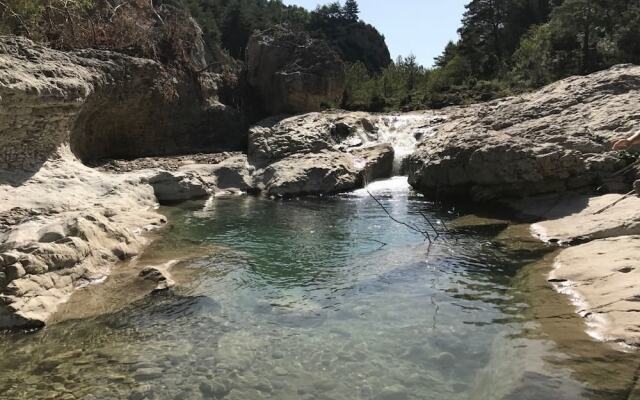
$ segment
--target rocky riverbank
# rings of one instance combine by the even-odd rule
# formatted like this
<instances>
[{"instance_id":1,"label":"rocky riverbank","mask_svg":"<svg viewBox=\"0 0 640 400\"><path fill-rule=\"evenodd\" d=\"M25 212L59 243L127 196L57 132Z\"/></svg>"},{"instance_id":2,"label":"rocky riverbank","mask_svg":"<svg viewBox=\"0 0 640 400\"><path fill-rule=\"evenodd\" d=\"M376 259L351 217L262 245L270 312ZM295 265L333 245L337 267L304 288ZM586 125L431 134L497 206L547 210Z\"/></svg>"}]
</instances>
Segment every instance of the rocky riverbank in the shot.
<instances>
[{"instance_id":1,"label":"rocky riverbank","mask_svg":"<svg viewBox=\"0 0 640 400\"><path fill-rule=\"evenodd\" d=\"M17 37L0 37L0 148L0 328L40 328L77 287L103 279L115 263L135 257L147 243L144 232L163 226L164 218L154 210L159 205L212 196L262 192L270 196L295 196L307 194L328 194L360 187L368 180L391 175L394 167L394 147L384 137L396 117L381 117L360 113L329 112L267 119L248 131L235 110L222 104L216 91L219 75L203 72L196 77L171 71L156 62L104 51L59 52ZM424 124L428 117L408 119L408 126ZM316 99L324 96L320 87ZM268 47L260 54L268 56Z\"/></svg>"},{"instance_id":2,"label":"rocky riverbank","mask_svg":"<svg viewBox=\"0 0 640 400\"><path fill-rule=\"evenodd\" d=\"M271 197L331 194L360 188L372 180L406 172L415 189L432 199L459 198L515 208L538 222L531 232L545 242L569 247L559 253L549 282L572 298L598 338L637 346L635 274L640 255L637 249L640 200L632 196L599 213L604 206L620 199L615 193L596 198L596 187L605 192L627 192L637 172L614 173L633 161L633 155L610 152L610 139L625 135L637 127L637 105L640 98L640 67L621 66L585 77L569 78L527 95L472 106L393 115L332 111L266 118L248 129L235 110L222 104L216 90L217 75L207 72L197 77L173 76L158 63L108 52L90 51L71 53L53 51L23 39L0 37L0 146L0 327L42 327L76 288L104 278L116 263L136 256L147 243L144 232L161 227L165 221L154 209L159 205L212 196L232 196L256 192ZM290 85L309 85L315 95L305 99L278 95L277 110L318 108L323 99L337 95L341 71L326 72L310 58L309 73L318 75L305 84L285 80L276 82L281 93L289 93ZM284 61L270 58L272 42L259 35L252 40L254 83L268 93L271 76L289 68ZM138 278L156 277L159 283L170 281L166 267ZM261 59L269 60L272 71L260 70Z\"/></svg>"}]
</instances>

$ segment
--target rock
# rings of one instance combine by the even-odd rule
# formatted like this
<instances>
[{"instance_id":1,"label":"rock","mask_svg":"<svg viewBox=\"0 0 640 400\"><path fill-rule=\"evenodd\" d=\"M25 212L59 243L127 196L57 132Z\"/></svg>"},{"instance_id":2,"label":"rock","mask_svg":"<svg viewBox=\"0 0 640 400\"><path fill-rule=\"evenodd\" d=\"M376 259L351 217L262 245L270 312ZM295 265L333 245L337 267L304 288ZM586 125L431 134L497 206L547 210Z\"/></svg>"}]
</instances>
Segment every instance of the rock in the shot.
<instances>
[{"instance_id":1,"label":"rock","mask_svg":"<svg viewBox=\"0 0 640 400\"><path fill-rule=\"evenodd\" d=\"M605 182L623 184L623 177L612 177L613 172L626 165L620 153L610 152L611 138L624 136L638 127L631 105L640 101L640 66L623 65L589 75L569 78L555 83L533 93L472 106L446 109L447 120L434 125L437 134L426 138L408 161L410 183L427 197L467 197L477 201L486 201L503 197L520 197L588 188L593 189Z\"/></svg>"},{"instance_id":2,"label":"rock","mask_svg":"<svg viewBox=\"0 0 640 400\"><path fill-rule=\"evenodd\" d=\"M163 368L151 367L146 368L141 368L136 370L133 374L134 379L137 381L146 381L158 379L162 377L164 373Z\"/></svg>"},{"instance_id":3,"label":"rock","mask_svg":"<svg viewBox=\"0 0 640 400\"><path fill-rule=\"evenodd\" d=\"M154 292L166 290L176 285L171 276L170 272L168 270L174 263L173 261L162 266L154 266L146 267L141 271L139 275L142 279L156 283L156 287L154 290Z\"/></svg>"},{"instance_id":4,"label":"rock","mask_svg":"<svg viewBox=\"0 0 640 400\"><path fill-rule=\"evenodd\" d=\"M282 26L276 26L266 30L254 33L249 40L247 47L247 60L248 82L256 90L264 108L270 115L300 113L318 111L327 106L338 106L341 101L345 85L345 66L338 54L329 47L324 41L311 38L306 32L290 30Z\"/></svg>"},{"instance_id":5,"label":"rock","mask_svg":"<svg viewBox=\"0 0 640 400\"><path fill-rule=\"evenodd\" d=\"M229 388L221 382L215 381L202 381L199 386L200 391L205 398L222 398L229 393Z\"/></svg>"},{"instance_id":6,"label":"rock","mask_svg":"<svg viewBox=\"0 0 640 400\"><path fill-rule=\"evenodd\" d=\"M185 166L179 169L181 172L185 172L192 175L197 176L206 184L208 189L215 193L223 191L232 192L251 192L254 188L252 175L254 171L254 167L248 164L247 155L238 155L226 159L216 164L194 164Z\"/></svg>"},{"instance_id":7,"label":"rock","mask_svg":"<svg viewBox=\"0 0 640 400\"><path fill-rule=\"evenodd\" d=\"M353 162L352 157L346 154L338 152L324 152L315 154L297 155L286 158L270 165L259 175L260 189L264 190L268 195L281 196L288 196L310 194L330 194L357 188L361 183L361 177Z\"/></svg>"},{"instance_id":8,"label":"rock","mask_svg":"<svg viewBox=\"0 0 640 400\"><path fill-rule=\"evenodd\" d=\"M5 270L6 278L7 281L10 282L17 279L24 277L26 273L25 269L21 263L14 263L14 264L7 266Z\"/></svg>"},{"instance_id":9,"label":"rock","mask_svg":"<svg viewBox=\"0 0 640 400\"><path fill-rule=\"evenodd\" d=\"M27 274L32 275L38 275L46 273L49 269L48 265L39 258L29 254L19 260L20 263L23 267Z\"/></svg>"},{"instance_id":10,"label":"rock","mask_svg":"<svg viewBox=\"0 0 640 400\"><path fill-rule=\"evenodd\" d=\"M395 384L397 385L388 386L383 389L379 394L375 396L375 400L408 400L409 396L406 390L403 386Z\"/></svg>"},{"instance_id":11,"label":"rock","mask_svg":"<svg viewBox=\"0 0 640 400\"><path fill-rule=\"evenodd\" d=\"M87 50L68 52L53 50L21 37L3 36L0 40L0 94L3 108L0 114L0 131L12 133L0 136L0 169L35 170L54 154L61 145L69 142L74 153L85 162L106 158L130 158L143 156L229 149L242 149L246 143L246 127L242 117L232 108L220 103L217 87L223 76L207 72L194 76L184 71L169 69L154 61L107 51Z\"/></svg>"},{"instance_id":12,"label":"rock","mask_svg":"<svg viewBox=\"0 0 640 400\"><path fill-rule=\"evenodd\" d=\"M321 113L312 113L286 118L268 118L250 129L248 153L250 163L259 166L263 166L295 154L317 153L323 150L337 150L344 151L349 150L353 141L357 145L363 144L360 135L367 138L371 135L366 132L361 121L370 115L363 113L323 112Z\"/></svg>"},{"instance_id":13,"label":"rock","mask_svg":"<svg viewBox=\"0 0 640 400\"><path fill-rule=\"evenodd\" d=\"M640 235L640 197L632 196L625 198L621 195L610 194L596 197L570 197L567 205L563 205L562 201L557 202L555 206L565 211L565 217L540 222L532 225L532 233L543 241L564 244L627 235Z\"/></svg>"},{"instance_id":14,"label":"rock","mask_svg":"<svg viewBox=\"0 0 640 400\"><path fill-rule=\"evenodd\" d=\"M4 276L0 291L0 328L41 328L55 312L60 304L67 301L74 288L74 283L82 278L89 279L93 274L102 273L104 268L117 260L113 255L113 249L117 247L134 249L143 244L134 235L123 226L115 223L100 213L88 211L57 215L54 220L68 230L69 236L52 243L41 243L36 240L40 237L39 230L34 230L31 242L20 244L11 252L3 254L3 259L17 260L18 262L4 268ZM20 229L21 225L15 228Z\"/></svg>"},{"instance_id":15,"label":"rock","mask_svg":"<svg viewBox=\"0 0 640 400\"><path fill-rule=\"evenodd\" d=\"M128 397L129 400L153 400L158 397L153 389L152 385L145 384L137 387L132 390Z\"/></svg>"},{"instance_id":16,"label":"rock","mask_svg":"<svg viewBox=\"0 0 640 400\"><path fill-rule=\"evenodd\" d=\"M10 265L14 264L18 262L18 258L19 256L14 253L2 253L0 256L1 257L3 262L2 265L7 266L5 265Z\"/></svg>"},{"instance_id":17,"label":"rock","mask_svg":"<svg viewBox=\"0 0 640 400\"><path fill-rule=\"evenodd\" d=\"M362 171L362 175L365 182L369 182L378 179L390 177L392 175L394 166L394 150L392 146L388 144L380 144L376 145L353 149L350 153L355 157L355 162L356 166L365 165Z\"/></svg>"},{"instance_id":18,"label":"rock","mask_svg":"<svg viewBox=\"0 0 640 400\"><path fill-rule=\"evenodd\" d=\"M597 240L581 245L562 250L555 259L554 268L548 278L561 292L571 296L580 315L587 320L592 334L602 340L613 342L622 342L634 346L640 346L640 334L637 329L638 323L637 311L640 298L640 236L622 236L614 238Z\"/></svg>"},{"instance_id":19,"label":"rock","mask_svg":"<svg viewBox=\"0 0 640 400\"><path fill-rule=\"evenodd\" d=\"M57 241L62 239L67 236L66 230L64 226L60 224L51 224L39 230L38 234L39 238L38 241L42 243L49 243Z\"/></svg>"},{"instance_id":20,"label":"rock","mask_svg":"<svg viewBox=\"0 0 640 400\"><path fill-rule=\"evenodd\" d=\"M282 120L270 119L261 122L250 130L248 154L250 162L259 166L283 159L294 154L307 153L314 153L333 148L334 142L330 134L333 124L322 114L317 113L287 118Z\"/></svg>"},{"instance_id":21,"label":"rock","mask_svg":"<svg viewBox=\"0 0 640 400\"><path fill-rule=\"evenodd\" d=\"M230 391L230 393L224 398L230 400L260 400L264 399L264 395L258 391L254 389L239 389L235 388Z\"/></svg>"},{"instance_id":22,"label":"rock","mask_svg":"<svg viewBox=\"0 0 640 400\"><path fill-rule=\"evenodd\" d=\"M330 29L321 29L333 49L335 49L343 60L348 63L352 64L359 61L363 63L371 74L378 74L392 62L391 57L383 35L378 32L375 27L364 23L356 22L357 23L339 24L331 24Z\"/></svg>"},{"instance_id":23,"label":"rock","mask_svg":"<svg viewBox=\"0 0 640 400\"><path fill-rule=\"evenodd\" d=\"M153 188L156 196L160 204L169 204L194 199L207 197L209 193L202 181L188 174L177 173L173 173L166 171L160 171L149 179L149 183Z\"/></svg>"}]
</instances>

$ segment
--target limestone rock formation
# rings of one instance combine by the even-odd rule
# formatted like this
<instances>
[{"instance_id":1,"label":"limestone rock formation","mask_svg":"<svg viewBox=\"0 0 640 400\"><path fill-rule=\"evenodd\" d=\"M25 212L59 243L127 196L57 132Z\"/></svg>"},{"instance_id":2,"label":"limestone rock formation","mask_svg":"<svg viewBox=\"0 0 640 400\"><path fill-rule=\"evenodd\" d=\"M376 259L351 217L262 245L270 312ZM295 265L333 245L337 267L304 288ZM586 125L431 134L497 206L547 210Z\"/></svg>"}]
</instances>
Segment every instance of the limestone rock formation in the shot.
<instances>
[{"instance_id":1,"label":"limestone rock formation","mask_svg":"<svg viewBox=\"0 0 640 400\"><path fill-rule=\"evenodd\" d=\"M330 194L357 188L361 181L361 177L353 162L353 158L344 153L324 151L319 153L293 155L269 165L261 175L261 182L258 187L269 195L282 196L313 194Z\"/></svg>"},{"instance_id":2,"label":"limestone rock formation","mask_svg":"<svg viewBox=\"0 0 640 400\"><path fill-rule=\"evenodd\" d=\"M73 152L84 161L106 158L170 154L200 150L241 149L246 141L242 134L244 127L241 118L233 109L222 104L217 97L217 86L220 76L208 73L192 76L186 72L170 71L156 62L106 51L86 50L75 52L62 52L53 50L19 37L2 36L0 42L0 169L35 169L55 153L60 144L70 141Z\"/></svg>"},{"instance_id":3,"label":"limestone rock formation","mask_svg":"<svg viewBox=\"0 0 640 400\"><path fill-rule=\"evenodd\" d=\"M155 196L161 204L168 204L180 202L188 200L206 197L209 193L204 183L196 176L192 174L178 173L173 173L166 171L159 171L148 180L149 184L153 187Z\"/></svg>"},{"instance_id":4,"label":"limestone rock formation","mask_svg":"<svg viewBox=\"0 0 640 400\"><path fill-rule=\"evenodd\" d=\"M389 144L383 143L370 146L360 147L354 149L350 151L350 154L354 156L356 165L360 166L365 165L362 174L366 183L377 179L388 178L392 175L394 166L394 148Z\"/></svg>"},{"instance_id":5,"label":"limestone rock formation","mask_svg":"<svg viewBox=\"0 0 640 400\"><path fill-rule=\"evenodd\" d=\"M425 139L409 162L410 182L415 188L429 197L443 197L460 196L482 201L511 196L517 197L570 190L609 184L612 189L621 190L621 178L611 179L611 174L625 164L619 153L609 152L611 138L625 135L637 128L637 105L640 100L640 66L622 65L606 71L562 80L533 93L477 105L443 110L447 120L435 126L435 134Z\"/></svg>"},{"instance_id":6,"label":"limestone rock formation","mask_svg":"<svg viewBox=\"0 0 640 400\"><path fill-rule=\"evenodd\" d=\"M637 307L640 296L637 283L640 282L640 250L640 236L619 236L594 241L564 250L555 259L554 270L549 274L549 279L561 292L570 296L574 301L579 314L587 321L592 335L603 341L622 343L636 347L640 345L640 335L637 328L638 324Z\"/></svg>"},{"instance_id":7,"label":"limestone rock formation","mask_svg":"<svg viewBox=\"0 0 640 400\"><path fill-rule=\"evenodd\" d=\"M41 327L56 310L59 304L64 303L81 279L88 280L103 276L110 265L119 260L123 260L137 254L144 242L129 230L117 223L111 218L97 212L88 211L80 213L65 213L66 217L59 219L62 223L55 229L62 237L54 241L38 239L39 234L44 230L50 232L50 226L39 227L42 223L46 223L47 219L36 219L9 233L2 241L2 260L0 267L0 328L24 328Z\"/></svg>"},{"instance_id":8,"label":"limestone rock formation","mask_svg":"<svg viewBox=\"0 0 640 400\"><path fill-rule=\"evenodd\" d=\"M267 30L255 33L250 39L247 48L248 83L256 90L262 106L270 115L300 113L318 111L325 106L336 106L340 104L345 86L345 77L344 64L336 52L331 49L324 41L313 39L306 33L292 31L280 25Z\"/></svg>"},{"instance_id":9,"label":"limestone rock formation","mask_svg":"<svg viewBox=\"0 0 640 400\"><path fill-rule=\"evenodd\" d=\"M333 158L318 157L318 153L333 153L347 155L359 176L357 187L373 180L390 177L394 173L399 173L405 156L411 152L417 142L431 133L429 126L442 121L442 117L435 117L430 113L403 115L377 115L361 112L326 111L284 118L276 117L265 119L251 129L249 134L248 161L255 169L254 176L257 183L270 181L260 176L267 171L269 166L284 160L289 160L293 156L303 164L309 161L333 160ZM295 167L292 162L278 163L278 171L286 166ZM340 186L326 191L335 192L345 189ZM317 165L328 170L334 168L330 165ZM293 195L292 191L287 191L287 195ZM305 166L301 170L309 171ZM324 184L323 189L329 188ZM321 189L313 192L320 193Z\"/></svg>"},{"instance_id":10,"label":"limestone rock formation","mask_svg":"<svg viewBox=\"0 0 640 400\"><path fill-rule=\"evenodd\" d=\"M391 176L394 163L394 148L379 133L377 125L383 125L381 119L365 113L323 112L312 113L286 118L271 118L263 121L250 130L249 139L248 162L256 168L255 174L256 188L273 195L286 196L301 194L333 193L358 187L367 181Z\"/></svg>"},{"instance_id":11,"label":"limestone rock formation","mask_svg":"<svg viewBox=\"0 0 640 400\"><path fill-rule=\"evenodd\" d=\"M198 163L184 166L179 169L196 176L206 185L210 192L214 194L227 193L244 193L251 192L255 190L253 179L254 168L248 162L246 155L242 154L229 157L217 163L203 164Z\"/></svg>"}]
</instances>

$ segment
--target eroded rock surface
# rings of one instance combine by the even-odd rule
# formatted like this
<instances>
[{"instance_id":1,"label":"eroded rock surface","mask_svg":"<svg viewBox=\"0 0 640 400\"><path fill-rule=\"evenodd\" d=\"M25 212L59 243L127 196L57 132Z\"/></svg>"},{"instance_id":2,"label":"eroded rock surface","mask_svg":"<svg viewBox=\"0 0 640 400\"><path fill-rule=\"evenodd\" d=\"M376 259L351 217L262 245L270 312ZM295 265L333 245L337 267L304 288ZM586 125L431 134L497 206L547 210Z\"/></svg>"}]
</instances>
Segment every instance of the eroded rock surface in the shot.
<instances>
[{"instance_id":1,"label":"eroded rock surface","mask_svg":"<svg viewBox=\"0 0 640 400\"><path fill-rule=\"evenodd\" d=\"M640 290L638 284L640 280L640 236L621 236L617 237L597 240L563 250L555 260L554 270L550 274L549 279L563 293L567 294L577 307L578 313L586 319L591 334L601 340L624 343L634 346L640 346L640 333L638 329L638 303L640 299Z\"/></svg>"},{"instance_id":2,"label":"eroded rock surface","mask_svg":"<svg viewBox=\"0 0 640 400\"><path fill-rule=\"evenodd\" d=\"M120 175L108 175L84 166L67 149L61 148L55 158L45 162L37 172L21 179L22 185L0 184L0 212L8 223L0 233L0 328L37 327L44 325L60 304L66 301L75 288L106 276L114 263L135 256L147 242L141 232L162 225L165 218L151 210L156 203L153 188L145 181L149 178L144 174ZM8 172L1 172L0 177L16 175Z\"/></svg>"},{"instance_id":3,"label":"eroded rock surface","mask_svg":"<svg viewBox=\"0 0 640 400\"><path fill-rule=\"evenodd\" d=\"M259 188L269 195L284 196L311 194L329 194L356 189L361 183L360 171L355 167L352 157L345 153L324 151L320 153L293 155L272 164L265 168L260 178Z\"/></svg>"},{"instance_id":4,"label":"eroded rock surface","mask_svg":"<svg viewBox=\"0 0 640 400\"><path fill-rule=\"evenodd\" d=\"M433 115L425 114L406 116L386 116L357 112L335 112L312 113L286 118L273 118L265 120L250 130L249 138L248 161L257 169L254 174L257 188L270 194L287 195L318 193L332 193L359 187L372 180L389 177L394 171L398 157L409 152L406 148L403 154L396 154L396 146L412 149L417 140L413 134L422 132L422 127L429 126ZM399 119L403 121L401 130L397 129ZM300 188L301 192L295 192L295 188Z\"/></svg>"},{"instance_id":5,"label":"eroded rock surface","mask_svg":"<svg viewBox=\"0 0 640 400\"><path fill-rule=\"evenodd\" d=\"M217 74L208 73L192 76L185 72L169 71L156 62L106 51L86 50L75 52L63 52L50 49L20 37L0 36L0 169L16 169L35 170L49 158L55 156L57 148L63 143L70 142L72 149L77 156L86 161L105 158L171 154L209 150L241 149L247 139L240 134L244 128L242 119L233 109L222 104L217 97L217 86L221 78Z\"/></svg>"},{"instance_id":6,"label":"eroded rock surface","mask_svg":"<svg viewBox=\"0 0 640 400\"><path fill-rule=\"evenodd\" d=\"M574 207L572 211L563 217L544 221L532 225L532 232L543 241L549 242L562 243L562 244L628 235L640 235L640 198L635 196L626 197L618 194L610 194L596 197L570 197L566 202ZM569 211L570 207L564 207L561 202L555 206Z\"/></svg>"},{"instance_id":7,"label":"eroded rock surface","mask_svg":"<svg viewBox=\"0 0 640 400\"><path fill-rule=\"evenodd\" d=\"M610 152L610 139L628 134L637 128L637 105L640 100L640 66L622 65L592 75L565 79L533 93L467 107L445 109L446 120L434 127L436 134L425 139L410 160L410 182L415 188L429 197L465 197L482 201L505 197L520 197L585 188L594 188L605 183L612 190L621 190L624 186L621 177L612 178L612 173L625 165L619 153Z\"/></svg>"},{"instance_id":8,"label":"eroded rock surface","mask_svg":"<svg viewBox=\"0 0 640 400\"><path fill-rule=\"evenodd\" d=\"M638 291L640 257L640 198L636 196L626 196L615 194L593 197L573 194L535 201L524 202L526 214L551 218L531 225L531 233L544 242L575 246L561 249L554 260L554 267L547 279L556 289L570 298L576 308L577 313L585 319L590 334L600 340L624 343L635 346L639 345L637 306L640 295Z\"/></svg>"}]
</instances>

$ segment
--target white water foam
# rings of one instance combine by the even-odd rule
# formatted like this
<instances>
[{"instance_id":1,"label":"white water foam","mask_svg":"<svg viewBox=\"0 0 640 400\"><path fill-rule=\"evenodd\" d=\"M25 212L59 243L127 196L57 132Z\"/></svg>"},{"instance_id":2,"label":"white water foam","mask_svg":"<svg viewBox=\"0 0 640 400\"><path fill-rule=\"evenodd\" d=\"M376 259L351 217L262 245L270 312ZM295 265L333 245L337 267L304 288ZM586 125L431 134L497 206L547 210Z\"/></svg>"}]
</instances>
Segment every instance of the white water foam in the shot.
<instances>
[{"instance_id":1,"label":"white water foam","mask_svg":"<svg viewBox=\"0 0 640 400\"><path fill-rule=\"evenodd\" d=\"M407 176L397 176L391 178L372 182L367 185L366 188L356 190L351 193L350 194L356 197L369 197L369 192L375 195L378 194L401 194L408 193L410 189Z\"/></svg>"},{"instance_id":2,"label":"white water foam","mask_svg":"<svg viewBox=\"0 0 640 400\"><path fill-rule=\"evenodd\" d=\"M392 145L395 153L393 175L401 175L402 165L405 159L414 152L419 141L436 134L431 124L436 118L417 114L415 115L394 115L381 117L379 126L378 137L378 142L383 143L388 143Z\"/></svg>"}]
</instances>

